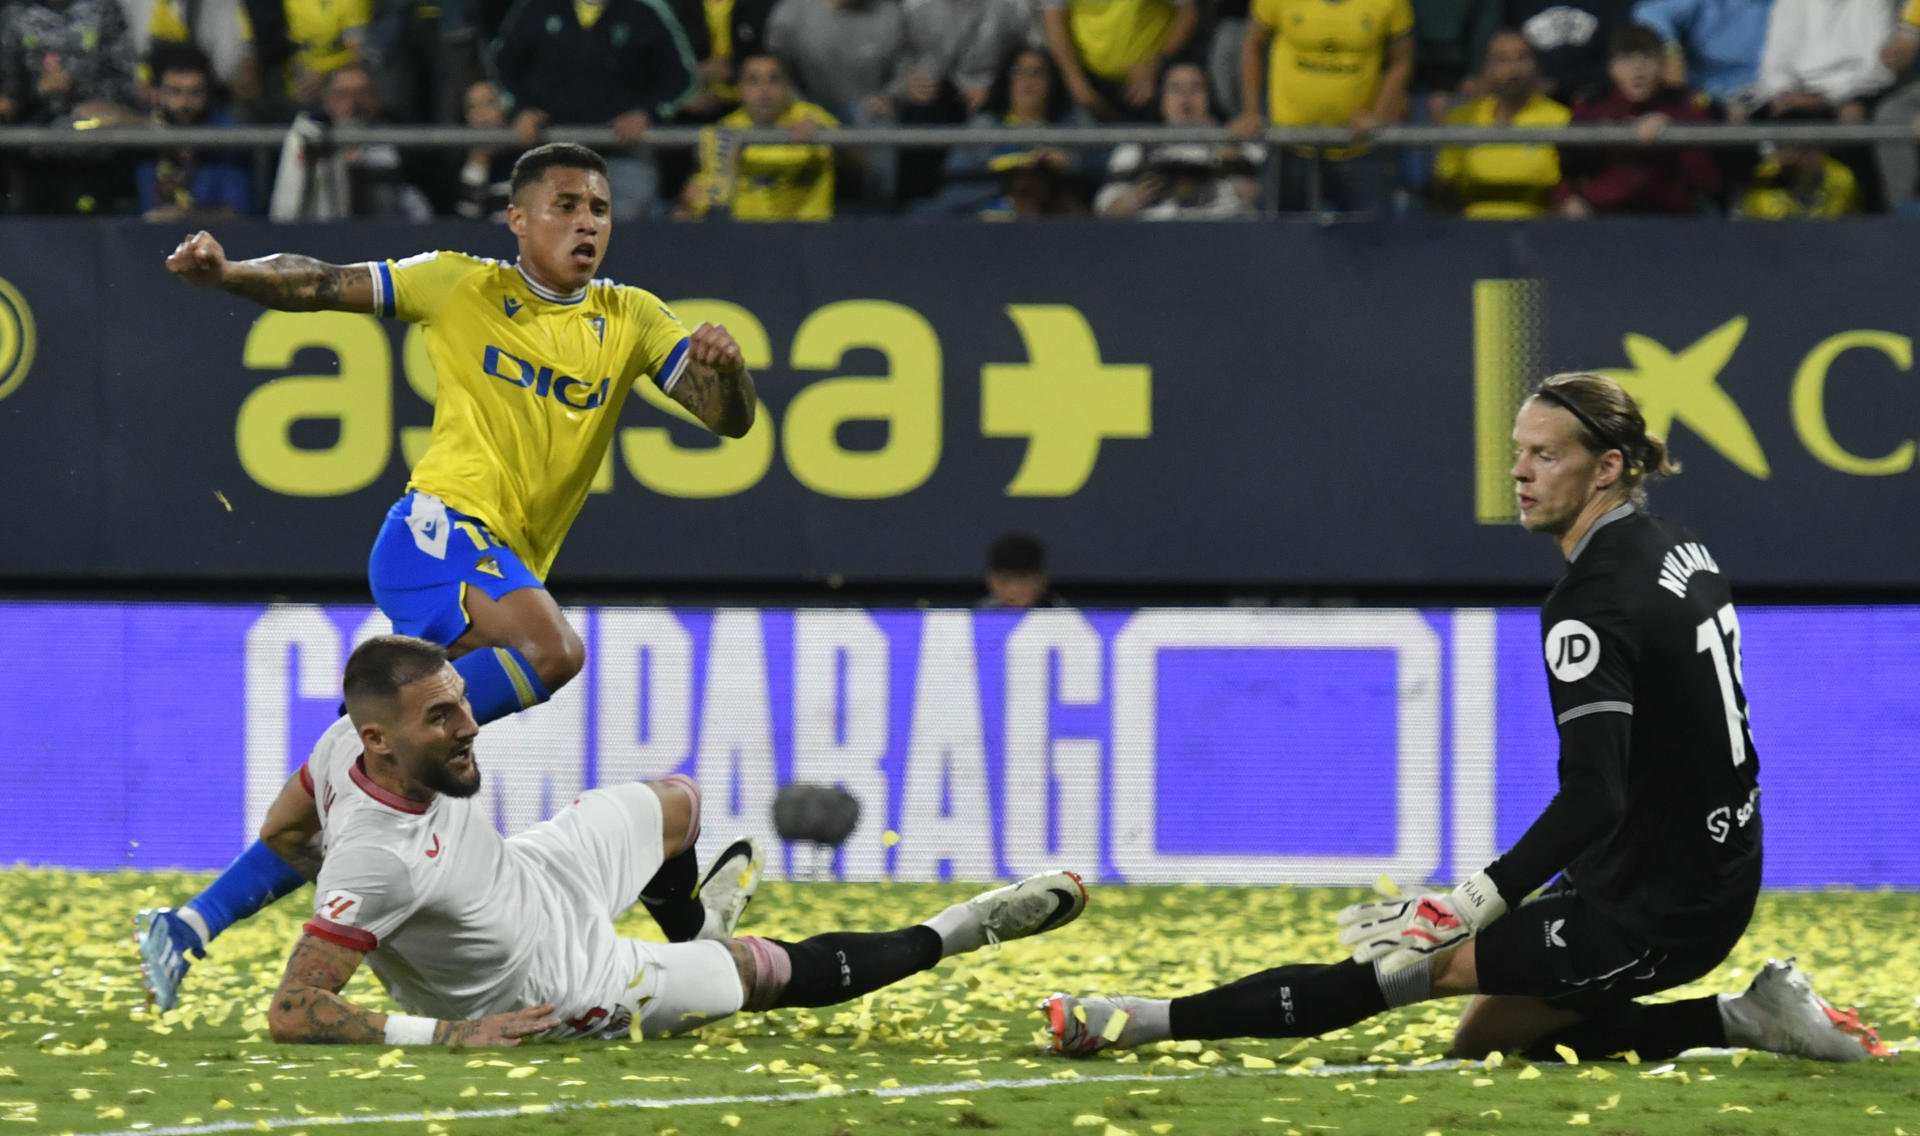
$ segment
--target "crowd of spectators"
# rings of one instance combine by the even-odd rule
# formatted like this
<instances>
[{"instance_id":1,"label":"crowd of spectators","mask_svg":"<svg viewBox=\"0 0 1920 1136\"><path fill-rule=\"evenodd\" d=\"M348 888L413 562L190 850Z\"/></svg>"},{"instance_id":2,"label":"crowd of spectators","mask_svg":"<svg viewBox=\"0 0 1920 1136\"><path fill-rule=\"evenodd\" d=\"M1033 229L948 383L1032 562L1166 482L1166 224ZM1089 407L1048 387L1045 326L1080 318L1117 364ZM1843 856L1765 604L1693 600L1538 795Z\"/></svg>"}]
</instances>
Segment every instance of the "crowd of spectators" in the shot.
<instances>
[{"instance_id":1,"label":"crowd of spectators","mask_svg":"<svg viewBox=\"0 0 1920 1136\"><path fill-rule=\"evenodd\" d=\"M608 126L613 213L623 219L817 220L856 212L1018 218L1076 214L1117 220L1256 217L1271 187L1281 211L1456 213L1470 218L1713 213L1760 219L1889 211L1920 214L1919 0L1737 0L0 0L0 125L149 126L153 150L0 148L0 212L132 214L165 221L263 213L276 220L504 216L512 160L554 126ZM1677 123L1878 123L1912 131L1915 139L1869 145L1598 149L1515 143L1392 152L1367 142L1371 130L1401 121L1496 128L1620 122L1646 142ZM827 147L817 132L839 126L1225 125L1235 142L1062 149L1021 143L937 148ZM444 148L335 144L337 126L384 123L466 124L510 129L518 145ZM280 152L168 145L171 126L284 125ZM1266 125L1347 128L1352 144L1318 149L1257 143ZM696 151L645 145L661 124L702 126ZM741 129L786 129L791 143L743 145Z\"/></svg>"}]
</instances>

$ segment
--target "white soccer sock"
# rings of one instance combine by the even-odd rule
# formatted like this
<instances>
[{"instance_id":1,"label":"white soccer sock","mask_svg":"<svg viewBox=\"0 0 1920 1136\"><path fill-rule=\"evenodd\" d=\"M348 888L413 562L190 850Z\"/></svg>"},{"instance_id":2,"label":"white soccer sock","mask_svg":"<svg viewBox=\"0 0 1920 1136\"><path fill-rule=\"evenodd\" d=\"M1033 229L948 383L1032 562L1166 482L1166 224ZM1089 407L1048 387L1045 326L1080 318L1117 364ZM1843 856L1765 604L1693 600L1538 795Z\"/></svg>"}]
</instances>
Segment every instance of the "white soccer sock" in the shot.
<instances>
[{"instance_id":1,"label":"white soccer sock","mask_svg":"<svg viewBox=\"0 0 1920 1136\"><path fill-rule=\"evenodd\" d=\"M1765 1048L1765 1033L1752 1008L1747 1005L1742 995L1724 994L1718 995L1717 1004L1728 1044L1735 1047L1752 1049Z\"/></svg>"},{"instance_id":2,"label":"white soccer sock","mask_svg":"<svg viewBox=\"0 0 1920 1136\"><path fill-rule=\"evenodd\" d=\"M202 950L208 945L213 937L203 916L189 904L176 909L175 914L193 930L199 938Z\"/></svg>"},{"instance_id":3,"label":"white soccer sock","mask_svg":"<svg viewBox=\"0 0 1920 1136\"><path fill-rule=\"evenodd\" d=\"M968 904L963 902L949 907L921 924L930 927L940 936L942 943L942 957L946 958L980 949L986 945L985 931L978 916Z\"/></svg>"},{"instance_id":4,"label":"white soccer sock","mask_svg":"<svg viewBox=\"0 0 1920 1136\"><path fill-rule=\"evenodd\" d=\"M1122 1030L1117 1045L1132 1048L1153 1042L1171 1039L1170 1016L1170 999L1153 999L1127 996L1115 999L1130 1016Z\"/></svg>"}]
</instances>

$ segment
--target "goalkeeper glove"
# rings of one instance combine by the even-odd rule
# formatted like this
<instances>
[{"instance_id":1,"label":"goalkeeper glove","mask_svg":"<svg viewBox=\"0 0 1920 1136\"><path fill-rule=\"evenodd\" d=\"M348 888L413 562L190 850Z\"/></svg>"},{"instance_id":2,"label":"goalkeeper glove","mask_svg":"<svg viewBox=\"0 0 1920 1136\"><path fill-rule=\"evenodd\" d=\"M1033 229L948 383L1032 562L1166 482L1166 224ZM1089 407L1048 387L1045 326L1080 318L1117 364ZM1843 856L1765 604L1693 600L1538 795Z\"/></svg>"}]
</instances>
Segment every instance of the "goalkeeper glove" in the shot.
<instances>
[{"instance_id":1,"label":"goalkeeper glove","mask_svg":"<svg viewBox=\"0 0 1920 1136\"><path fill-rule=\"evenodd\" d=\"M1451 894L1430 894L1356 904L1343 909L1337 917L1342 943L1353 947L1352 957L1357 963L1378 960L1383 974L1393 974L1467 941L1507 911L1507 905L1484 870L1457 886Z\"/></svg>"}]
</instances>

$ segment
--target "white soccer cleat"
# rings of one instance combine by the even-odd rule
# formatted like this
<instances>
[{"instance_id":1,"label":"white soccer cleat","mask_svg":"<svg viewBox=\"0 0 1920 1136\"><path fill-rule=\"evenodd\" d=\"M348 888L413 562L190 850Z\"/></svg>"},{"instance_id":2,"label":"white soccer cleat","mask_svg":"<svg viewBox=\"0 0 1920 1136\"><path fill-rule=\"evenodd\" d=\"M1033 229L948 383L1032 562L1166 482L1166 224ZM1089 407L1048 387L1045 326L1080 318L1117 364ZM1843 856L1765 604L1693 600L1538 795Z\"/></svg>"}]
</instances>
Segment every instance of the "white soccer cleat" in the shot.
<instances>
[{"instance_id":1,"label":"white soccer cleat","mask_svg":"<svg viewBox=\"0 0 1920 1136\"><path fill-rule=\"evenodd\" d=\"M1078 997L1056 992L1041 1002L1039 1008L1046 1018L1050 1037L1045 1051L1051 1054L1070 1057L1086 1057L1105 1049L1121 1045L1126 1027L1134 1013L1126 997Z\"/></svg>"},{"instance_id":2,"label":"white soccer cleat","mask_svg":"<svg viewBox=\"0 0 1920 1136\"><path fill-rule=\"evenodd\" d=\"M713 917L709 922L710 930L702 933L702 938L728 939L732 937L761 881L762 861L760 846L755 838L749 836L739 838L730 843L713 862L693 894Z\"/></svg>"},{"instance_id":3,"label":"white soccer cleat","mask_svg":"<svg viewBox=\"0 0 1920 1136\"><path fill-rule=\"evenodd\" d=\"M150 1002L163 1011L174 1009L177 1003L180 985L189 967L188 954L198 958L205 958L205 950L197 932L171 908L141 909L135 916L135 940L140 953L143 980Z\"/></svg>"},{"instance_id":4,"label":"white soccer cleat","mask_svg":"<svg viewBox=\"0 0 1920 1136\"><path fill-rule=\"evenodd\" d=\"M1769 960L1731 1009L1738 1018L1758 1035L1751 1047L1830 1062L1855 1062L1871 1057L1891 1057L1874 1028L1861 1022L1856 1009L1838 1010L1813 991L1810 978L1790 960Z\"/></svg>"},{"instance_id":5,"label":"white soccer cleat","mask_svg":"<svg viewBox=\"0 0 1920 1136\"><path fill-rule=\"evenodd\" d=\"M965 902L965 906L976 919L988 943L997 944L1050 931L1073 921L1084 911L1087 903L1087 892L1079 876L1072 872L1062 871L1036 875L1013 884L985 892Z\"/></svg>"}]
</instances>

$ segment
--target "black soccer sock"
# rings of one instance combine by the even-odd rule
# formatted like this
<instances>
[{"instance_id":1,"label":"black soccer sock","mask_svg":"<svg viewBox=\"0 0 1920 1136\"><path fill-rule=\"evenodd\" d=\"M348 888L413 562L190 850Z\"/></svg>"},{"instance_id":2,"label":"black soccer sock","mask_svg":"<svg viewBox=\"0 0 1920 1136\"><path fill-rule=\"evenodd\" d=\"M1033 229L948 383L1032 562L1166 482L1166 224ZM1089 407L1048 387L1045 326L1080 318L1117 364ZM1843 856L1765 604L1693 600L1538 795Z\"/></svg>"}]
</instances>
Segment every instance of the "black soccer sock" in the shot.
<instances>
[{"instance_id":1,"label":"black soccer sock","mask_svg":"<svg viewBox=\"0 0 1920 1136\"><path fill-rule=\"evenodd\" d=\"M1170 1008L1171 1035L1175 1040L1246 1037L1307 1037L1342 1028L1387 1010L1388 1006L1372 965L1347 961L1329 965L1292 965L1270 969L1200 994L1173 999Z\"/></svg>"},{"instance_id":2,"label":"black soccer sock","mask_svg":"<svg viewBox=\"0 0 1920 1136\"><path fill-rule=\"evenodd\" d=\"M1694 1047L1723 1047L1728 1043L1717 995L1664 1003L1628 1002L1556 1032L1536 1043L1525 1055L1531 1060L1558 1061L1555 1045L1565 1045L1583 1059L1604 1059L1630 1051L1647 1060L1665 1060Z\"/></svg>"},{"instance_id":3,"label":"black soccer sock","mask_svg":"<svg viewBox=\"0 0 1920 1136\"><path fill-rule=\"evenodd\" d=\"M832 1005L855 998L937 965L942 959L941 937L932 928L922 925L881 933L832 933L815 936L798 943L775 942L791 960L791 978L773 1005L783 1007L808 1007Z\"/></svg>"},{"instance_id":4,"label":"black soccer sock","mask_svg":"<svg viewBox=\"0 0 1920 1136\"><path fill-rule=\"evenodd\" d=\"M705 908L692 896L698 881L698 867L694 849L690 847L664 863L643 889L639 900L672 943L690 941L698 935L704 926Z\"/></svg>"}]
</instances>

